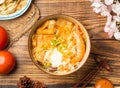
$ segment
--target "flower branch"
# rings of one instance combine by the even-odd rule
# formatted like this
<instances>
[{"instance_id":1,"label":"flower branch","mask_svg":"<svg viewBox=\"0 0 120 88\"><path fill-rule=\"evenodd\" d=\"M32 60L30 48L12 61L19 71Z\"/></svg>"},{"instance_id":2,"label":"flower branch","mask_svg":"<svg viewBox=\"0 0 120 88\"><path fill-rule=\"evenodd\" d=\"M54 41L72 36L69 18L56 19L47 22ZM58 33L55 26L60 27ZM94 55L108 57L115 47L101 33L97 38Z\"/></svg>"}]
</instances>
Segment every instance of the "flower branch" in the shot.
<instances>
[{"instance_id":1,"label":"flower branch","mask_svg":"<svg viewBox=\"0 0 120 88\"><path fill-rule=\"evenodd\" d=\"M107 32L109 37L110 38L114 36L116 38L114 39L120 40L120 0L88 0L93 4L91 6L93 7L93 11L97 13L99 13L103 16L107 17L107 20L104 28L104 32Z\"/></svg>"}]
</instances>

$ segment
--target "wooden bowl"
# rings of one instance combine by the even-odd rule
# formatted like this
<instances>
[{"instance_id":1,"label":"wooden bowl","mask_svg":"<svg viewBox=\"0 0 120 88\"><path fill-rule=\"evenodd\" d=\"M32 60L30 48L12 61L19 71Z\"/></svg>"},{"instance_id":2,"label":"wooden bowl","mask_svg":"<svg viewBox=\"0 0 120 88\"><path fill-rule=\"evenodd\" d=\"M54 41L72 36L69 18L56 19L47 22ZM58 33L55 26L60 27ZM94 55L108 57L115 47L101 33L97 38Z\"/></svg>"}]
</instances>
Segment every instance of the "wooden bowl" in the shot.
<instances>
[{"instance_id":1,"label":"wooden bowl","mask_svg":"<svg viewBox=\"0 0 120 88\"><path fill-rule=\"evenodd\" d=\"M35 65L39 68L45 72L46 72L53 75L67 75L72 73L76 71L82 67L86 61L89 55L90 51L90 46L91 48L89 36L86 30L82 24L78 21L72 17L65 15L51 15L46 17L42 19L41 19L37 22L36 23L33 27L30 33L28 41L28 48L30 56ZM43 23L44 23L48 20L52 19L56 19L59 18L65 19L75 24L78 24L83 34L83 36L86 48L85 46L85 53L82 59L79 63L78 67L75 69L71 71L63 73L58 73L50 72L43 68L44 67L39 64L38 63L33 56L32 51L32 37L33 35L36 31L38 27L43 25Z\"/></svg>"}]
</instances>

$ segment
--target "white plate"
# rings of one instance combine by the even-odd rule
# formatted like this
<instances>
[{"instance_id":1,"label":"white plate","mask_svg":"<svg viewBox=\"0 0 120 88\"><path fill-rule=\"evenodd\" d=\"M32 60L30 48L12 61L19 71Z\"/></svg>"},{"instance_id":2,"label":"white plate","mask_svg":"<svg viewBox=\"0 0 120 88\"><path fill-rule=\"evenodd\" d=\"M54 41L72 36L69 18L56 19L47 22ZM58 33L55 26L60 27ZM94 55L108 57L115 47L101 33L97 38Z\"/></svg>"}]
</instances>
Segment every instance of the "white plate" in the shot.
<instances>
[{"instance_id":1,"label":"white plate","mask_svg":"<svg viewBox=\"0 0 120 88\"><path fill-rule=\"evenodd\" d=\"M0 20L8 20L16 18L20 16L24 13L26 12L30 5L32 1L33 0L27 0L27 3L25 7L24 7L20 10L14 13L7 15L0 15Z\"/></svg>"}]
</instances>

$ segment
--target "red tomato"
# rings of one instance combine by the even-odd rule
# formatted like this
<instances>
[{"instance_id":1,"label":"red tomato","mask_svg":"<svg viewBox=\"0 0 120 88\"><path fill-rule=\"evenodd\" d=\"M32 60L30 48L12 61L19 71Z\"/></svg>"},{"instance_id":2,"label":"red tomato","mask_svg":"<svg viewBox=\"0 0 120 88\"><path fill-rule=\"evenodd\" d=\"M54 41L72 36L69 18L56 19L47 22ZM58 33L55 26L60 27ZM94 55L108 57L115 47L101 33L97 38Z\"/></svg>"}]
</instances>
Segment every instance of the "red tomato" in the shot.
<instances>
[{"instance_id":1,"label":"red tomato","mask_svg":"<svg viewBox=\"0 0 120 88\"><path fill-rule=\"evenodd\" d=\"M0 26L0 50L5 48L5 47L7 44L8 40L8 36L7 32L4 28Z\"/></svg>"},{"instance_id":2,"label":"red tomato","mask_svg":"<svg viewBox=\"0 0 120 88\"><path fill-rule=\"evenodd\" d=\"M15 60L13 55L8 51L3 50L5 51L0 51L0 74L7 74L8 73L14 68L15 64Z\"/></svg>"}]
</instances>

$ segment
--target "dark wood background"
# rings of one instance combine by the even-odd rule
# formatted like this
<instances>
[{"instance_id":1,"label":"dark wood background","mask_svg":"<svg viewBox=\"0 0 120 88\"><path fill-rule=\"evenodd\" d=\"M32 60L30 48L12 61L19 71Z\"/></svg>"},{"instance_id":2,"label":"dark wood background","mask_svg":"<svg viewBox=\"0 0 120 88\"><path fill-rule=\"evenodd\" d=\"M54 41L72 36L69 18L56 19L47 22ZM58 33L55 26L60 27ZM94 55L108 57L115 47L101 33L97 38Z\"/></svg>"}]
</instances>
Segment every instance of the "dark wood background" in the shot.
<instances>
[{"instance_id":1,"label":"dark wood background","mask_svg":"<svg viewBox=\"0 0 120 88\"><path fill-rule=\"evenodd\" d=\"M106 18L101 16L100 15L93 12L92 9L90 2L89 2L86 0L33 0L33 4L34 2L38 7L41 13L41 17L40 19L46 16L54 14L64 14L69 15L75 18L83 24L87 30L89 34L91 40L91 44L92 48L91 47L91 52L102 56L107 58L110 62L111 67L113 68L113 72L107 72L104 68L90 84L89 86L93 86L96 80L102 77L105 77L112 81L114 85L120 87L120 41L115 40L114 38L110 39L108 37L107 33L104 32L104 27L106 20ZM10 51L15 55L16 61L17 62L16 67L10 74L6 75L0 75L0 88L5 88L5 85L7 86L6 88L15 88L13 87L17 85L17 80L18 82L19 78L24 76L25 75L29 77L34 80L37 80L42 81L48 85L61 84L69 84L71 85L75 83L82 77L88 73L92 68L93 70L96 65L95 61L93 59L92 54L90 54L90 55L87 61L83 67L81 69L74 73L70 75L66 76L55 76L45 73L37 68L33 63L30 58L28 51L28 40L29 32L28 32L18 41L14 43L12 47L8 50ZM59 88L63 88L62 86Z\"/></svg>"}]
</instances>

